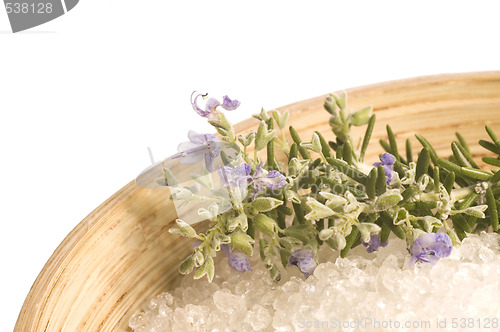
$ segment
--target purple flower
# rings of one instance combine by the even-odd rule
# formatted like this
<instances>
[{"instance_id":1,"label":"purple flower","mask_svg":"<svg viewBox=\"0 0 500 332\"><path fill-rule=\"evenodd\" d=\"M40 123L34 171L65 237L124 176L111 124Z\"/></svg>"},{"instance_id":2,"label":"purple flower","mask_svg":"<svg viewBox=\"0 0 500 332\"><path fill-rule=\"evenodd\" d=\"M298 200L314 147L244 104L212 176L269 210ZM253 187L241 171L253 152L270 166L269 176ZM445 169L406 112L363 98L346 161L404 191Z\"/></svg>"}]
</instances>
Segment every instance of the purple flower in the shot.
<instances>
[{"instance_id":1,"label":"purple flower","mask_svg":"<svg viewBox=\"0 0 500 332\"><path fill-rule=\"evenodd\" d=\"M224 96L223 97L223 104L220 106L226 110L231 111L236 109L239 107L240 103L238 100L232 100L226 95Z\"/></svg>"},{"instance_id":2,"label":"purple flower","mask_svg":"<svg viewBox=\"0 0 500 332\"><path fill-rule=\"evenodd\" d=\"M289 265L293 265L297 266L302 273L303 273L305 278L308 278L314 271L316 267L316 261L314 255L312 251L307 249L300 249L293 252L290 257L288 263Z\"/></svg>"},{"instance_id":3,"label":"purple flower","mask_svg":"<svg viewBox=\"0 0 500 332\"><path fill-rule=\"evenodd\" d=\"M242 253L235 253L230 251L229 245L225 244L221 244L221 249L225 254L226 255L228 260L228 264L231 268L240 272L253 271L250 267L249 259L248 256Z\"/></svg>"},{"instance_id":4,"label":"purple flower","mask_svg":"<svg viewBox=\"0 0 500 332\"><path fill-rule=\"evenodd\" d=\"M252 194L252 199L253 199L266 188L277 190L287 184L285 176L279 172L274 170L268 172L263 169L261 164L257 165L256 169L252 175L250 175L252 169L249 163L244 163L234 168L227 166L219 168L219 175L226 187L235 188L239 188L241 192L248 187L248 185L252 184L254 188L254 192Z\"/></svg>"},{"instance_id":5,"label":"purple flower","mask_svg":"<svg viewBox=\"0 0 500 332\"><path fill-rule=\"evenodd\" d=\"M173 157L172 159L181 158L181 164L193 164L205 159L205 164L208 171L213 173L214 167L214 159L220 154L221 146L219 139L215 136L211 134L199 134L193 131L189 131L188 135L189 141L179 144L178 149L179 155Z\"/></svg>"},{"instance_id":6,"label":"purple flower","mask_svg":"<svg viewBox=\"0 0 500 332\"><path fill-rule=\"evenodd\" d=\"M386 183L388 186L391 182L392 178L392 173L394 168L394 164L396 160L396 159L392 154L388 153L384 153L380 158L381 162L377 162L372 165L376 167L381 166L383 166L386 179Z\"/></svg>"},{"instance_id":7,"label":"purple flower","mask_svg":"<svg viewBox=\"0 0 500 332\"><path fill-rule=\"evenodd\" d=\"M422 235L415 240L412 245L410 252L412 256L409 262L409 265L412 266L417 260L434 264L441 258L449 256L451 252L452 248L452 243L450 237L445 233L439 232L441 233L427 233Z\"/></svg>"},{"instance_id":8,"label":"purple flower","mask_svg":"<svg viewBox=\"0 0 500 332\"><path fill-rule=\"evenodd\" d=\"M191 104L193 108L199 115L208 119L209 120L217 120L217 112L216 107L220 106L226 110L230 111L234 110L239 107L240 103L238 100L231 100L227 95L223 97L223 103L221 104L217 99L213 98L209 98L206 103L204 110L199 107L197 103L198 97L206 98L209 94L196 94L196 91L194 91L191 96Z\"/></svg>"},{"instance_id":9,"label":"purple flower","mask_svg":"<svg viewBox=\"0 0 500 332\"><path fill-rule=\"evenodd\" d=\"M250 163L244 163L234 168L228 166L220 167L218 171L221 179L224 185L224 186L232 188L239 188L241 192L248 187L250 178L251 168Z\"/></svg>"},{"instance_id":10,"label":"purple flower","mask_svg":"<svg viewBox=\"0 0 500 332\"><path fill-rule=\"evenodd\" d=\"M279 172L275 170L269 171L270 172L265 172L262 167L262 164L258 164L251 180L254 188L253 198L254 197L266 188L270 189L275 190L279 189L287 184L286 177Z\"/></svg>"},{"instance_id":11,"label":"purple flower","mask_svg":"<svg viewBox=\"0 0 500 332\"><path fill-rule=\"evenodd\" d=\"M369 242L366 242L368 243L362 241L363 246L366 247L367 247L367 252L370 253L371 253L378 250L379 247L386 247L388 244L388 242L381 243L379 235L371 235Z\"/></svg>"}]
</instances>

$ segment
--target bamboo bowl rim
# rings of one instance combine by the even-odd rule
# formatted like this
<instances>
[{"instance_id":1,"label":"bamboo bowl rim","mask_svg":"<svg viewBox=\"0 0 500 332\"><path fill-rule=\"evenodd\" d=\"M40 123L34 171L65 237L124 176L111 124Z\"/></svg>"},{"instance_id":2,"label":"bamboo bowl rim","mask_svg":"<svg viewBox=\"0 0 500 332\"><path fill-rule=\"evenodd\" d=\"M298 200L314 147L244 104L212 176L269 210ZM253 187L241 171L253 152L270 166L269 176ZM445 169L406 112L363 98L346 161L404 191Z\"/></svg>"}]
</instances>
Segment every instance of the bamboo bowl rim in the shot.
<instances>
[{"instance_id":1,"label":"bamboo bowl rim","mask_svg":"<svg viewBox=\"0 0 500 332\"><path fill-rule=\"evenodd\" d=\"M128 319L145 300L155 295L160 290L174 287L177 274L177 265L189 248L186 244L173 241L167 231L173 224L175 216L172 206L165 203L165 197L137 187L133 180L99 206L74 228L56 249L38 276L30 290L22 307L14 331L47 331L114 330L127 328ZM477 105L482 110L496 116L487 121L493 129L500 130L500 71L434 75L380 83L346 90L349 98L348 108L357 109L371 103L378 118L372 139L376 140L385 136L383 124L403 118L412 119L411 129L401 131L399 126L393 125L398 142L410 137L418 130L425 136L427 132L434 135L428 139L432 142L451 130L464 130L464 137L485 136L467 128L486 124L485 120L471 113L470 105ZM325 95L277 108L281 111L289 109L291 122L305 139L315 130L331 135L327 124L328 114L321 109ZM236 133L244 133L256 128L257 121L250 119L235 125ZM419 115L434 112L438 118L434 123L419 123ZM370 148L366 155L367 161L374 161L381 152L380 148ZM436 151L442 155L449 147L445 144L437 144ZM479 157L484 153L472 145L472 156ZM457 119L438 111L452 109ZM360 135L365 128L354 131L353 136ZM162 261L157 258L166 255ZM294 118L302 121L294 123Z\"/></svg>"}]
</instances>

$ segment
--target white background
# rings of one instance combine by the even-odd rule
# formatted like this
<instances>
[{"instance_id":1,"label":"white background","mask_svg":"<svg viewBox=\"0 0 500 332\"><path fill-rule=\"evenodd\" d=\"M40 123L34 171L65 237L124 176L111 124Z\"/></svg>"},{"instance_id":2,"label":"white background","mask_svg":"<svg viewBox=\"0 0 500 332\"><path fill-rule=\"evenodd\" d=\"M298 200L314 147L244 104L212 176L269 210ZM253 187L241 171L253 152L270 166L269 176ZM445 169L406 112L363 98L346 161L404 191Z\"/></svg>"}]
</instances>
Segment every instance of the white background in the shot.
<instances>
[{"instance_id":1,"label":"white background","mask_svg":"<svg viewBox=\"0 0 500 332\"><path fill-rule=\"evenodd\" d=\"M261 106L268 109L345 88L402 78L432 74L500 69L500 6L494 2L426 1L351 1L343 3L331 1L268 1L236 2L180 1L82 0L73 10L54 21L22 33L12 34L5 11L0 7L0 197L1 236L0 241L0 331L11 331L25 297L39 272L57 246L78 222L111 195L138 175L150 163L146 147L151 147L157 160L175 153L177 144L185 140L188 129L211 132L210 127L192 111L188 100L194 88L219 98L225 94L242 102L241 108L229 115L230 121L237 122L258 112Z\"/></svg>"}]
</instances>

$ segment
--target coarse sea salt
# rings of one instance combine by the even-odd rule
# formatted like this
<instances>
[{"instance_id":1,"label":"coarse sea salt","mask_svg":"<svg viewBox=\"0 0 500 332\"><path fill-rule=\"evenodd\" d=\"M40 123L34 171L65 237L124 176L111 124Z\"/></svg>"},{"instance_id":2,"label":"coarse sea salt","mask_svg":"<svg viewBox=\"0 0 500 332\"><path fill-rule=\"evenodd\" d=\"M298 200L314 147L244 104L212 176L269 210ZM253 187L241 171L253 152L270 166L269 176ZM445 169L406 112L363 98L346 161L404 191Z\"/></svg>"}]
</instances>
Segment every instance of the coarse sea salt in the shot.
<instances>
[{"instance_id":1,"label":"coarse sea salt","mask_svg":"<svg viewBox=\"0 0 500 332\"><path fill-rule=\"evenodd\" d=\"M409 267L408 263L410 256L406 251L404 240L391 239L388 246L369 255L361 245L353 249L347 258L341 258L326 247L319 252L319 264L313 274L306 280L296 267L289 267L283 273L280 283L273 283L257 254L251 260L252 272L236 272L228 267L226 258L221 255L216 260L216 275L212 284L204 279L194 281L192 275L182 277L181 286L170 292L165 292L144 303L142 311L130 317L129 324L133 331L342 331L480 331L500 330L500 234L484 233L477 235L471 235L446 258L441 259L434 265L424 263Z\"/></svg>"}]
</instances>

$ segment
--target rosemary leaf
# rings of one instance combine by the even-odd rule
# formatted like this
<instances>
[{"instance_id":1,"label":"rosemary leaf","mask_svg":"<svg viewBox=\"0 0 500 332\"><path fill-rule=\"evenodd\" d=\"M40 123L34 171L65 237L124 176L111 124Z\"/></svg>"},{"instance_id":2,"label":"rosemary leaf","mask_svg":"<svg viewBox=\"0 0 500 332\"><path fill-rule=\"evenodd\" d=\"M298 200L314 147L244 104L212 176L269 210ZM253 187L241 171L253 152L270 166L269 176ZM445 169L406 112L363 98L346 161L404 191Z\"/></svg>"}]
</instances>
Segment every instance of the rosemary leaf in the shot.
<instances>
[{"instance_id":1,"label":"rosemary leaf","mask_svg":"<svg viewBox=\"0 0 500 332\"><path fill-rule=\"evenodd\" d=\"M411 142L409 138L407 138L406 143L406 154L407 162L409 163L413 161L412 153L412 149Z\"/></svg>"},{"instance_id":2,"label":"rosemary leaf","mask_svg":"<svg viewBox=\"0 0 500 332\"><path fill-rule=\"evenodd\" d=\"M436 190L437 189L439 185L440 181L440 170L439 166L435 166L433 170L433 177Z\"/></svg>"},{"instance_id":3,"label":"rosemary leaf","mask_svg":"<svg viewBox=\"0 0 500 332\"><path fill-rule=\"evenodd\" d=\"M468 145L462 135L458 132L455 133L455 134L457 138L460 143L461 146L469 153L470 153L470 149Z\"/></svg>"},{"instance_id":4,"label":"rosemary leaf","mask_svg":"<svg viewBox=\"0 0 500 332\"><path fill-rule=\"evenodd\" d=\"M452 217L452 219L455 223L456 220L457 225L464 231L468 233L470 233L472 232L472 228L471 227L465 218L462 214L457 214Z\"/></svg>"},{"instance_id":5,"label":"rosemary leaf","mask_svg":"<svg viewBox=\"0 0 500 332\"><path fill-rule=\"evenodd\" d=\"M480 140L479 143L482 147L498 155L500 155L500 147L493 143L485 140Z\"/></svg>"},{"instance_id":6,"label":"rosemary leaf","mask_svg":"<svg viewBox=\"0 0 500 332\"><path fill-rule=\"evenodd\" d=\"M302 158L307 159L311 159L310 155L306 148L302 146L301 145L302 141L296 130L291 126L290 125L289 129L291 136L293 140L297 145L299 153L301 154Z\"/></svg>"},{"instance_id":7,"label":"rosemary leaf","mask_svg":"<svg viewBox=\"0 0 500 332\"><path fill-rule=\"evenodd\" d=\"M376 114L373 114L370 118L368 122L366 130L363 138L362 145L360 152L360 161L363 162L364 160L365 153L372 135L373 130L376 118Z\"/></svg>"},{"instance_id":8,"label":"rosemary leaf","mask_svg":"<svg viewBox=\"0 0 500 332\"><path fill-rule=\"evenodd\" d=\"M460 224L457 217L453 215L452 220L453 228L457 235L460 241L467 237L467 236L464 230L461 226L463 226L463 224Z\"/></svg>"},{"instance_id":9,"label":"rosemary leaf","mask_svg":"<svg viewBox=\"0 0 500 332\"><path fill-rule=\"evenodd\" d=\"M290 150L289 155L288 161L290 162L293 158L297 158L298 156L298 151L297 144L294 142L291 146Z\"/></svg>"},{"instance_id":10,"label":"rosemary leaf","mask_svg":"<svg viewBox=\"0 0 500 332\"><path fill-rule=\"evenodd\" d=\"M494 184L500 181L500 171L497 171L490 179L489 181Z\"/></svg>"},{"instance_id":11,"label":"rosemary leaf","mask_svg":"<svg viewBox=\"0 0 500 332\"><path fill-rule=\"evenodd\" d=\"M439 159L436 152L430 143L422 136L418 134L415 134L416 137L422 145L422 146L426 147L429 151L431 159L434 165L437 165L438 163L438 159Z\"/></svg>"},{"instance_id":12,"label":"rosemary leaf","mask_svg":"<svg viewBox=\"0 0 500 332\"><path fill-rule=\"evenodd\" d=\"M424 147L419 154L417 161L416 168L416 180L418 180L422 175L427 174L429 166L430 160L430 155L429 150L425 147Z\"/></svg>"},{"instance_id":13,"label":"rosemary leaf","mask_svg":"<svg viewBox=\"0 0 500 332\"><path fill-rule=\"evenodd\" d=\"M444 186L447 192L450 194L455 182L455 172L451 171L446 177L444 181Z\"/></svg>"},{"instance_id":14,"label":"rosemary leaf","mask_svg":"<svg viewBox=\"0 0 500 332\"><path fill-rule=\"evenodd\" d=\"M464 210L471 206L477 200L479 196L479 194L475 192L472 192L464 198L464 200L460 203L459 208L460 210Z\"/></svg>"},{"instance_id":15,"label":"rosemary leaf","mask_svg":"<svg viewBox=\"0 0 500 332\"><path fill-rule=\"evenodd\" d=\"M322 135L319 131L315 131L315 132L318 136L319 137L322 150L323 155L326 157L331 157L330 147Z\"/></svg>"},{"instance_id":16,"label":"rosemary leaf","mask_svg":"<svg viewBox=\"0 0 500 332\"><path fill-rule=\"evenodd\" d=\"M275 159L274 148L274 138L273 138L268 142L267 147L267 162L268 170L278 170L278 167ZM268 130L272 130L273 128L273 119L271 118L267 121Z\"/></svg>"},{"instance_id":17,"label":"rosemary leaf","mask_svg":"<svg viewBox=\"0 0 500 332\"><path fill-rule=\"evenodd\" d=\"M346 236L346 244L344 248L344 249L341 250L341 257L344 258L347 254L353 245L360 237L360 233L357 227L352 227L352 230L350 234Z\"/></svg>"},{"instance_id":18,"label":"rosemary leaf","mask_svg":"<svg viewBox=\"0 0 500 332\"><path fill-rule=\"evenodd\" d=\"M354 164L353 151L349 141L346 141L343 145L343 158L349 165L353 165Z\"/></svg>"},{"instance_id":19,"label":"rosemary leaf","mask_svg":"<svg viewBox=\"0 0 500 332\"><path fill-rule=\"evenodd\" d=\"M456 142L456 145L460 151L462 153L473 168L479 168L478 166L473 159L471 154L460 142Z\"/></svg>"},{"instance_id":20,"label":"rosemary leaf","mask_svg":"<svg viewBox=\"0 0 500 332\"><path fill-rule=\"evenodd\" d=\"M381 139L380 141L379 139L379 142L383 149L387 152L391 153L391 149L389 143L388 143L385 141Z\"/></svg>"},{"instance_id":21,"label":"rosemary leaf","mask_svg":"<svg viewBox=\"0 0 500 332\"><path fill-rule=\"evenodd\" d=\"M331 158L327 158L327 162L334 168L340 171L359 183L363 185L366 185L367 178L369 178L365 174L351 166L346 162L342 160Z\"/></svg>"},{"instance_id":22,"label":"rosemary leaf","mask_svg":"<svg viewBox=\"0 0 500 332\"><path fill-rule=\"evenodd\" d=\"M470 178L475 179L481 181L488 181L492 176L492 174L481 170L467 167L461 167L461 171L463 175L467 176Z\"/></svg>"},{"instance_id":23,"label":"rosemary leaf","mask_svg":"<svg viewBox=\"0 0 500 332\"><path fill-rule=\"evenodd\" d=\"M500 142L495 134L492 130L487 124L485 127L485 128L488 134L494 143L498 147L500 148Z\"/></svg>"},{"instance_id":24,"label":"rosemary leaf","mask_svg":"<svg viewBox=\"0 0 500 332\"><path fill-rule=\"evenodd\" d=\"M400 161L401 159L398 152L397 144L396 139L391 127L388 125L386 125L386 129L389 141L391 154L396 158L396 160Z\"/></svg>"},{"instance_id":25,"label":"rosemary leaf","mask_svg":"<svg viewBox=\"0 0 500 332\"><path fill-rule=\"evenodd\" d=\"M377 172L376 191L377 195L381 195L381 194L385 193L386 189L386 181L384 169L382 165L381 165L377 167Z\"/></svg>"},{"instance_id":26,"label":"rosemary leaf","mask_svg":"<svg viewBox=\"0 0 500 332\"><path fill-rule=\"evenodd\" d=\"M483 157L482 160L484 162L491 165L495 166L500 167L500 159L496 158L488 157Z\"/></svg>"},{"instance_id":27,"label":"rosemary leaf","mask_svg":"<svg viewBox=\"0 0 500 332\"><path fill-rule=\"evenodd\" d=\"M376 194L376 190L377 172L377 168L373 168L370 172L368 178L366 182L366 192L368 196L370 199L374 199Z\"/></svg>"},{"instance_id":28,"label":"rosemary leaf","mask_svg":"<svg viewBox=\"0 0 500 332\"><path fill-rule=\"evenodd\" d=\"M394 225L393 220L393 218L386 212L381 212L381 216L382 220L398 238L402 239L406 239L406 235L404 230L403 229L400 225Z\"/></svg>"},{"instance_id":29,"label":"rosemary leaf","mask_svg":"<svg viewBox=\"0 0 500 332\"><path fill-rule=\"evenodd\" d=\"M488 211L489 215L490 223L494 232L498 231L499 225L499 220L498 211L494 195L492 190L490 186L486 191L486 202L488 206Z\"/></svg>"},{"instance_id":30,"label":"rosemary leaf","mask_svg":"<svg viewBox=\"0 0 500 332\"><path fill-rule=\"evenodd\" d=\"M472 166L469 161L461 151L458 147L458 146L457 142L452 142L451 145L452 152L454 157L455 157L456 162L459 166L468 167L472 167Z\"/></svg>"}]
</instances>

